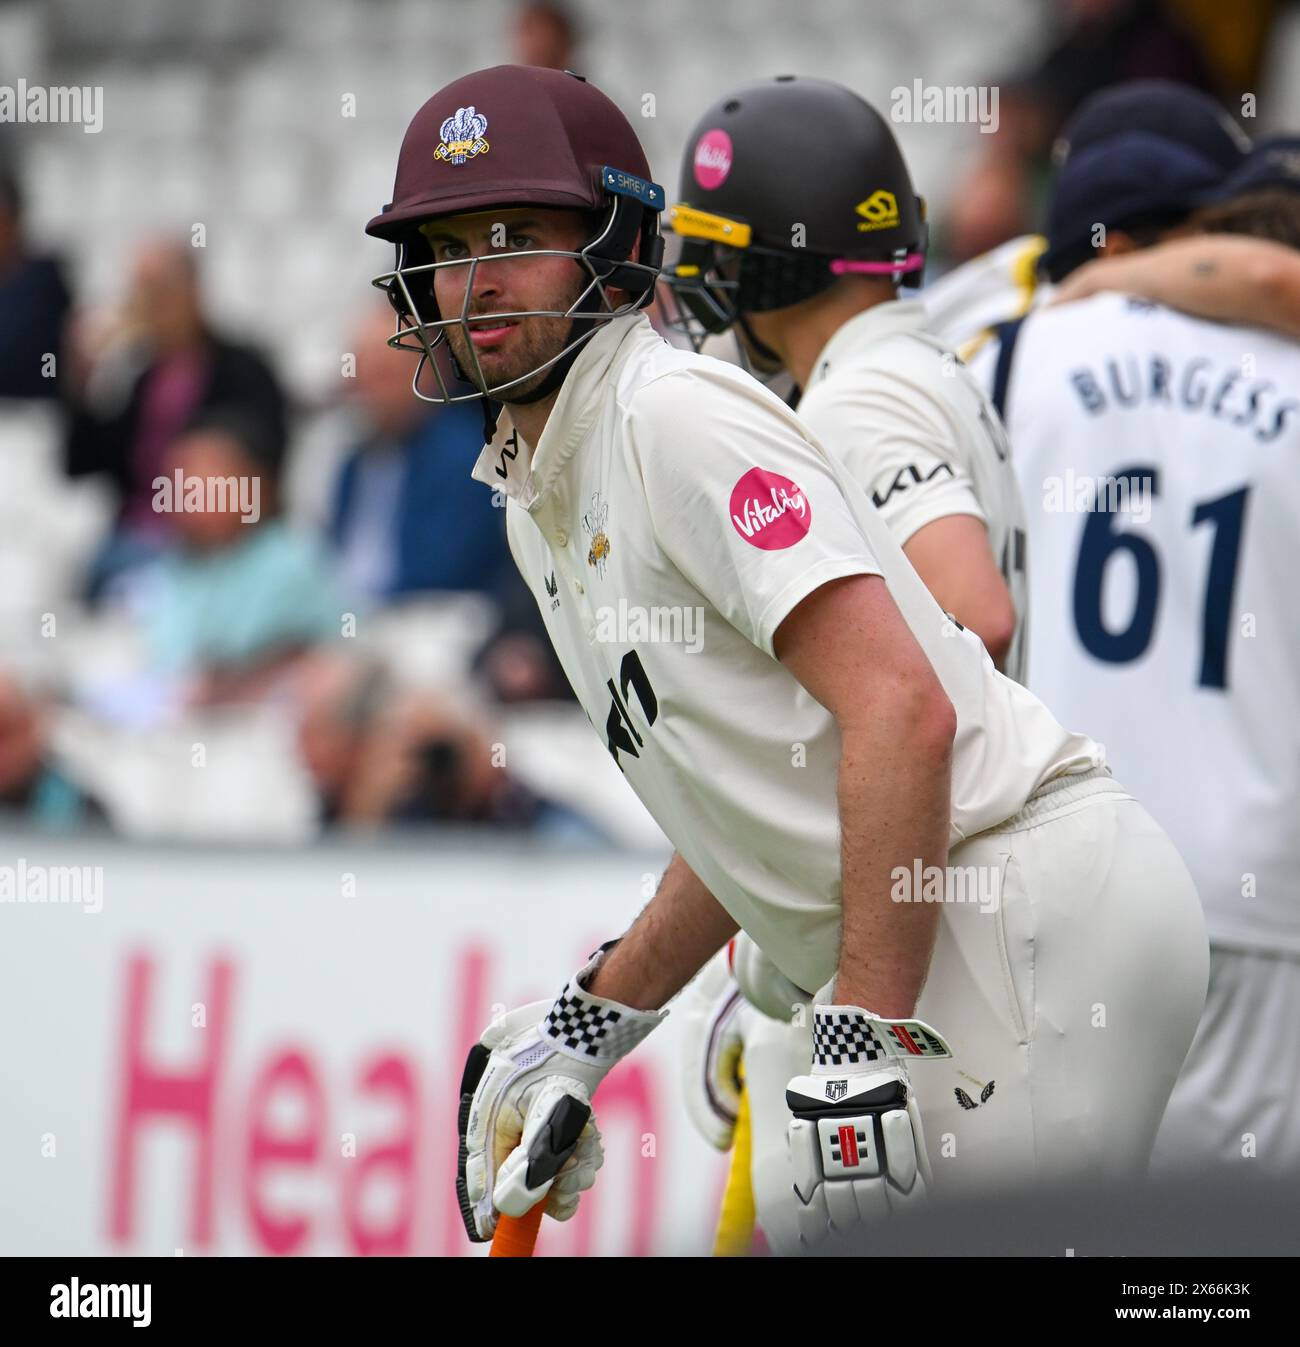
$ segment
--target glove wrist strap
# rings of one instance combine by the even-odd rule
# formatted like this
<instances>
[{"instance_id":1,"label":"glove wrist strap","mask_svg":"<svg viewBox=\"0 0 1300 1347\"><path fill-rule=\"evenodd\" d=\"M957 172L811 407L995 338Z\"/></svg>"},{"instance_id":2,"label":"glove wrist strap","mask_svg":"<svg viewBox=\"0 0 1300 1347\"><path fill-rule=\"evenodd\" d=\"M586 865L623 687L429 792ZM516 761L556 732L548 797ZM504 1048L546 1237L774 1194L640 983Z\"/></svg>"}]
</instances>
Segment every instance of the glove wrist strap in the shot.
<instances>
[{"instance_id":1,"label":"glove wrist strap","mask_svg":"<svg viewBox=\"0 0 1300 1347\"><path fill-rule=\"evenodd\" d=\"M848 1069L871 1070L899 1060L908 1061L923 1057L951 1057L952 1052L945 1040L928 1024L915 1018L885 1019L868 1010L853 1005L819 1005L814 1008L812 1067L814 1074Z\"/></svg>"},{"instance_id":2,"label":"glove wrist strap","mask_svg":"<svg viewBox=\"0 0 1300 1347\"><path fill-rule=\"evenodd\" d=\"M541 1038L556 1050L580 1061L608 1069L634 1049L667 1015L667 1010L641 1011L590 993L586 988L605 956L619 941L611 941L602 946L569 982L539 1026Z\"/></svg>"}]
</instances>

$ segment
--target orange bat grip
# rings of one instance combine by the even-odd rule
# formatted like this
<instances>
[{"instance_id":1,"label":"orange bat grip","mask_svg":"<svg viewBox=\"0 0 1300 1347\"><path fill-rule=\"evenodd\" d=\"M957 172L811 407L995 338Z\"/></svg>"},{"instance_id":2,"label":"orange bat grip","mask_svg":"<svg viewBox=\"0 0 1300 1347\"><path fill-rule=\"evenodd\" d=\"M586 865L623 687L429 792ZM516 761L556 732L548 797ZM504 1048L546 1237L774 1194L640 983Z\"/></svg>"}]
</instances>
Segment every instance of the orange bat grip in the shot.
<instances>
[{"instance_id":1,"label":"orange bat grip","mask_svg":"<svg viewBox=\"0 0 1300 1347\"><path fill-rule=\"evenodd\" d=\"M545 1203L541 1201L522 1217L516 1218L503 1214L499 1217L489 1253L489 1257L532 1257L539 1231Z\"/></svg>"}]
</instances>

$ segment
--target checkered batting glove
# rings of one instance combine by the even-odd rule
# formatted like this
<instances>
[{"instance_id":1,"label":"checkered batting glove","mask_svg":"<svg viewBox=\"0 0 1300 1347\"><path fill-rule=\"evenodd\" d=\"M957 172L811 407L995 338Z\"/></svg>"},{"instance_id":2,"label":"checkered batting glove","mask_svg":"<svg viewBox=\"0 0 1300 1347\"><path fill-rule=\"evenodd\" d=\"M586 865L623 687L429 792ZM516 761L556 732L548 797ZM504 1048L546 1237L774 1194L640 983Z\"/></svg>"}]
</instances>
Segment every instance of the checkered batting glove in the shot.
<instances>
[{"instance_id":1,"label":"checkered batting glove","mask_svg":"<svg viewBox=\"0 0 1300 1347\"><path fill-rule=\"evenodd\" d=\"M585 988L614 941L600 949L554 1001L535 1002L491 1024L469 1054L461 1086L457 1193L468 1236L475 1243L491 1239L499 1212L520 1217L545 1198L545 1213L560 1221L572 1217L581 1192L592 1186L603 1157L595 1122L587 1121L572 1152L553 1179L528 1187L528 1158L565 1095L587 1106L604 1075L657 1025L668 1011L639 1011L588 993Z\"/></svg>"},{"instance_id":2,"label":"checkered batting glove","mask_svg":"<svg viewBox=\"0 0 1300 1347\"><path fill-rule=\"evenodd\" d=\"M791 1080L785 1098L793 1116L788 1131L801 1242L812 1249L833 1236L850 1236L855 1228L924 1198L929 1176L920 1114L909 1086L906 1063L917 1058L952 1056L947 1044L931 1027L915 1019L886 1021L859 1006L819 1005L814 1008L811 1074Z\"/></svg>"}]
</instances>

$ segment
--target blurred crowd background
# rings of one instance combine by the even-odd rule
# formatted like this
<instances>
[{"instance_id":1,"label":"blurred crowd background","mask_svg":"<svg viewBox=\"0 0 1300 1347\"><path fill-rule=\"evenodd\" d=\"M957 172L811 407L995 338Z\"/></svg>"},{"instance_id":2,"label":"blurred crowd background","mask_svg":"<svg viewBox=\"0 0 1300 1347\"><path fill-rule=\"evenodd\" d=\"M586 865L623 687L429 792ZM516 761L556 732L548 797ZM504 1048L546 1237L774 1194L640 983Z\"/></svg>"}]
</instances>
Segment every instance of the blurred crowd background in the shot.
<instances>
[{"instance_id":1,"label":"blurred crowd background","mask_svg":"<svg viewBox=\"0 0 1300 1347\"><path fill-rule=\"evenodd\" d=\"M478 404L431 408L411 396L412 357L386 348L392 313L368 281L391 265L391 250L361 232L387 199L406 123L433 91L467 71L507 61L578 69L620 104L640 131L657 179L675 196L683 138L703 108L729 86L786 72L823 75L854 87L884 112L899 85L993 85L999 92L997 133L968 124L904 123L895 128L932 218L931 276L1038 224L1055 131L1082 99L1106 84L1147 75L1178 79L1215 93L1253 135L1300 123L1300 7L1275 0L927 0L909 5L872 0L658 0L654 3L389 0L0 0L0 85L102 88L102 126L0 123L0 812L40 829L103 827L128 836L303 841L326 829L452 824L639 845L659 837L572 698L505 545L502 503L468 475L483 441ZM251 499L201 511L157 509L155 480L232 477L254 486Z\"/></svg>"}]
</instances>

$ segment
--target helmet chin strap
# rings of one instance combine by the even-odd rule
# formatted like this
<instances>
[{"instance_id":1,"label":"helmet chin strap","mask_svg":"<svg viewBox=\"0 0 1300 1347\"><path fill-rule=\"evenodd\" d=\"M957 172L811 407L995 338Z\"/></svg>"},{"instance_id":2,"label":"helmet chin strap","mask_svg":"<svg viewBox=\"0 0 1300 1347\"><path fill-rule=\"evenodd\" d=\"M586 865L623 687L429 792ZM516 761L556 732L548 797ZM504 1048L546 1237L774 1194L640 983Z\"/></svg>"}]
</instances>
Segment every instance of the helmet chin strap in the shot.
<instances>
[{"instance_id":1,"label":"helmet chin strap","mask_svg":"<svg viewBox=\"0 0 1300 1347\"><path fill-rule=\"evenodd\" d=\"M784 366L780 355L758 339L745 317L737 312L736 323L741 329L752 348L761 358L771 363L780 369Z\"/></svg>"},{"instance_id":2,"label":"helmet chin strap","mask_svg":"<svg viewBox=\"0 0 1300 1347\"><path fill-rule=\"evenodd\" d=\"M483 423L484 445L490 444L495 436L498 421L504 405L485 396L483 400Z\"/></svg>"}]
</instances>

